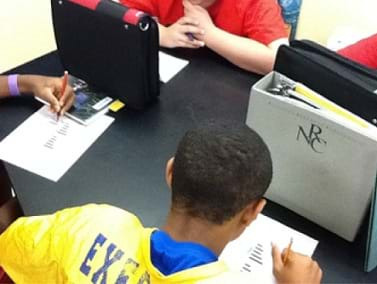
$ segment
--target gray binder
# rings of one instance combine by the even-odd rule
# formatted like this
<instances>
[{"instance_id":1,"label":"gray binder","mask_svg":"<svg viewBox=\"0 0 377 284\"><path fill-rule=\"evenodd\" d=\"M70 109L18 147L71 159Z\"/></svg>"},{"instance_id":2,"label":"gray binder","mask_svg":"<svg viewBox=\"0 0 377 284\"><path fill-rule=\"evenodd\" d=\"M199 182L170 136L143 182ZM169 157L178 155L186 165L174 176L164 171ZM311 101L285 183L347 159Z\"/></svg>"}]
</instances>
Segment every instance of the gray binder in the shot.
<instances>
[{"instance_id":1,"label":"gray binder","mask_svg":"<svg viewBox=\"0 0 377 284\"><path fill-rule=\"evenodd\" d=\"M349 241L353 241L370 204L375 187L377 163L377 128L342 109L342 111L365 123L364 127L332 111L317 105L286 96L274 94L272 90L283 82L294 85L296 83L277 72L273 72L263 78L252 87L246 123L260 134L269 146L274 164L274 174L271 185L267 192L266 197L288 208L322 226ZM318 95L324 100L326 106L332 103Z\"/></svg>"}]
</instances>

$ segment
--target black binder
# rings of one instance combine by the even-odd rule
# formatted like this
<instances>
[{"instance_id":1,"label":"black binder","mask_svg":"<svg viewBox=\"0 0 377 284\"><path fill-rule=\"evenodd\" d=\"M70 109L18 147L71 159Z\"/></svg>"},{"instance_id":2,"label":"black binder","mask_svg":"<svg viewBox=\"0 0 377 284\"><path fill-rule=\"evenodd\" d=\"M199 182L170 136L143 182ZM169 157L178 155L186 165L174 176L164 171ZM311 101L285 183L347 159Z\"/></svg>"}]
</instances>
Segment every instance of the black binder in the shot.
<instances>
[{"instance_id":1,"label":"black binder","mask_svg":"<svg viewBox=\"0 0 377 284\"><path fill-rule=\"evenodd\" d=\"M346 109L363 118L369 122L375 124L377 123L377 91L377 70L370 69L346 58L314 42L307 40L296 40L291 42L290 46L281 46L278 51L274 69L292 79L304 84L325 97Z\"/></svg>"},{"instance_id":2,"label":"black binder","mask_svg":"<svg viewBox=\"0 0 377 284\"><path fill-rule=\"evenodd\" d=\"M140 109L156 99L159 94L159 84L158 61L159 39L157 24L150 16L140 11L135 10L109 0L51 0L55 37L60 58L65 69L75 76L87 82L90 86L98 89L114 98L118 98L124 102L127 107Z\"/></svg>"},{"instance_id":3,"label":"black binder","mask_svg":"<svg viewBox=\"0 0 377 284\"><path fill-rule=\"evenodd\" d=\"M377 126L377 71L366 67L348 59L316 43L307 40L297 41L291 41L291 46L281 46L278 51L274 69L296 81L300 82L317 92L328 99ZM377 265L377 190L376 184L371 198L371 202L367 243L364 267L364 271L372 271Z\"/></svg>"}]
</instances>

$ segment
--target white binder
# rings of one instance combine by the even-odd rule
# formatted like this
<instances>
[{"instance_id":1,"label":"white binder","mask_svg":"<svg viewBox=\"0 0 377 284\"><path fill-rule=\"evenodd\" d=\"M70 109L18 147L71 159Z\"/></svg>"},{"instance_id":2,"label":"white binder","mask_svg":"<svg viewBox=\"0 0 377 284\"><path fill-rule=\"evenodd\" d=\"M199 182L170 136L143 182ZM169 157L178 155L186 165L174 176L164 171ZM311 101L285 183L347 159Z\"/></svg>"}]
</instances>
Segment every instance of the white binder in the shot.
<instances>
[{"instance_id":1,"label":"white binder","mask_svg":"<svg viewBox=\"0 0 377 284\"><path fill-rule=\"evenodd\" d=\"M266 194L267 198L288 208L322 226L349 241L353 241L369 206L375 186L377 163L377 129L372 125L330 102L316 93L320 103L318 109L306 103L284 96L275 94L270 90L284 82L294 85L296 83L276 72L271 72L254 85L251 92L246 123L260 134L270 149L273 162L273 180ZM318 100L313 104L318 105ZM340 110L341 115L335 110Z\"/></svg>"}]
</instances>

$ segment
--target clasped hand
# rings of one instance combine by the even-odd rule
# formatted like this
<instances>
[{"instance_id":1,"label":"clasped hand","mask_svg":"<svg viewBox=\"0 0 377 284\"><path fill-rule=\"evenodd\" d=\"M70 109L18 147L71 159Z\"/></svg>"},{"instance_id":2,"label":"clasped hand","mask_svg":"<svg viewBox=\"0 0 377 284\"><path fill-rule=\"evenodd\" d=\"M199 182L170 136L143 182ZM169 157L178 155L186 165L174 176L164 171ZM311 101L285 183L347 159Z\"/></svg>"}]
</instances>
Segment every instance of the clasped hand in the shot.
<instances>
[{"instance_id":1,"label":"clasped hand","mask_svg":"<svg viewBox=\"0 0 377 284\"><path fill-rule=\"evenodd\" d=\"M211 29L215 27L206 9L198 5L194 5L189 2L184 0L183 3L185 16L181 18L171 26L167 27L165 31L165 35L164 46L170 48L178 47L193 48L199 48L205 46L205 39L206 35Z\"/></svg>"}]
</instances>

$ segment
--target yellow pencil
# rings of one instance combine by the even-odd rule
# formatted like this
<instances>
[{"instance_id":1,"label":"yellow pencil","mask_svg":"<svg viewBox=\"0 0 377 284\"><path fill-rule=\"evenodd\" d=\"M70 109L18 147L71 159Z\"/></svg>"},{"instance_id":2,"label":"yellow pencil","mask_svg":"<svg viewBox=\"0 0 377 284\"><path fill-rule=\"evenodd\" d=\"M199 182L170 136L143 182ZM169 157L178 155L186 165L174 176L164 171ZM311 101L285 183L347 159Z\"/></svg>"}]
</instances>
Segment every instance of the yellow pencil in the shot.
<instances>
[{"instance_id":1,"label":"yellow pencil","mask_svg":"<svg viewBox=\"0 0 377 284\"><path fill-rule=\"evenodd\" d=\"M64 73L62 81L62 85L60 94L59 99L63 96L67 86L68 80L68 71L64 71ZM58 121L60 116L60 112L61 111L57 112L57 121Z\"/></svg>"},{"instance_id":2,"label":"yellow pencil","mask_svg":"<svg viewBox=\"0 0 377 284\"><path fill-rule=\"evenodd\" d=\"M286 264L286 262L288 259L291 249L293 243L293 239L291 236L290 242L287 248L287 250L284 256L283 260L283 264Z\"/></svg>"}]
</instances>

